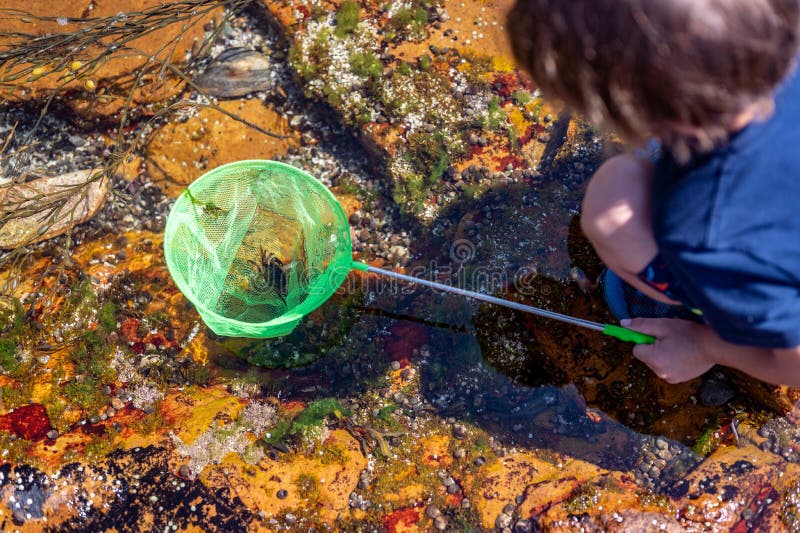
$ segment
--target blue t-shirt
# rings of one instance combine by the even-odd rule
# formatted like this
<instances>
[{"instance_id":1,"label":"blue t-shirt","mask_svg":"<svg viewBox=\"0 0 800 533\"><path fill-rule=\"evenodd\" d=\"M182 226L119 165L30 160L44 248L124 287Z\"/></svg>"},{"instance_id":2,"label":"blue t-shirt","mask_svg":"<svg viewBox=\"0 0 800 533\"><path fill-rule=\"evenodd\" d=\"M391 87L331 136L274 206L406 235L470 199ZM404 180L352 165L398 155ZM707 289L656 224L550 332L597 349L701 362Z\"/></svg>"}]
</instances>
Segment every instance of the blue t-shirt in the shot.
<instances>
[{"instance_id":1,"label":"blue t-shirt","mask_svg":"<svg viewBox=\"0 0 800 533\"><path fill-rule=\"evenodd\" d=\"M724 339L732 343L768 348L786 348L800 345L800 76L796 73L787 79L776 94L775 111L768 121L752 123L732 137L726 145L681 167L667 153L657 162L654 183L653 226L661 257L676 279L691 306L699 308L709 325Z\"/></svg>"}]
</instances>

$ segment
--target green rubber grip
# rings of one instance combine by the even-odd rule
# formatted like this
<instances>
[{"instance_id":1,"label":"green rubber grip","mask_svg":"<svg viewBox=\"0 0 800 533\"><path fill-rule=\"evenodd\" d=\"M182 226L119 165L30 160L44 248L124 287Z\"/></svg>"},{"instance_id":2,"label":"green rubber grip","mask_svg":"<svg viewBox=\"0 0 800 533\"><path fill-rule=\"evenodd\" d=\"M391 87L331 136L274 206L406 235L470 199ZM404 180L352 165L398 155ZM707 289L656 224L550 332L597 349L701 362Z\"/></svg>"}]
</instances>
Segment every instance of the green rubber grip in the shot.
<instances>
[{"instance_id":1,"label":"green rubber grip","mask_svg":"<svg viewBox=\"0 0 800 533\"><path fill-rule=\"evenodd\" d=\"M603 333L610 336L626 342L632 342L636 344L653 344L657 341L655 337L623 327L605 323Z\"/></svg>"},{"instance_id":2,"label":"green rubber grip","mask_svg":"<svg viewBox=\"0 0 800 533\"><path fill-rule=\"evenodd\" d=\"M352 264L352 268L355 270L359 271L364 272L368 271L369 266L363 263L355 261L353 261Z\"/></svg>"}]
</instances>

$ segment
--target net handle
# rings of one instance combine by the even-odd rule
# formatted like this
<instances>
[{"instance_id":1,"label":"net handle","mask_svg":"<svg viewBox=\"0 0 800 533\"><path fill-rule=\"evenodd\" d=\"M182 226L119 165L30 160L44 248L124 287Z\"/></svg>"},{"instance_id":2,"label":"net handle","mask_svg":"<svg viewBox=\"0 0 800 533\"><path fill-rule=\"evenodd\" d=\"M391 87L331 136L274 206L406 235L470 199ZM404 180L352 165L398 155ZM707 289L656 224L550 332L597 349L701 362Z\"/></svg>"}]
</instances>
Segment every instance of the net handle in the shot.
<instances>
[{"instance_id":1,"label":"net handle","mask_svg":"<svg viewBox=\"0 0 800 533\"><path fill-rule=\"evenodd\" d=\"M416 284L494 304L567 323L573 325L598 331L621 340L638 344L651 344L655 342L656 338L625 328L609 324L603 324L562 314L477 292L467 290L452 286L402 274L393 271L377 268L353 260L352 268L359 271L372 273Z\"/></svg>"}]
</instances>

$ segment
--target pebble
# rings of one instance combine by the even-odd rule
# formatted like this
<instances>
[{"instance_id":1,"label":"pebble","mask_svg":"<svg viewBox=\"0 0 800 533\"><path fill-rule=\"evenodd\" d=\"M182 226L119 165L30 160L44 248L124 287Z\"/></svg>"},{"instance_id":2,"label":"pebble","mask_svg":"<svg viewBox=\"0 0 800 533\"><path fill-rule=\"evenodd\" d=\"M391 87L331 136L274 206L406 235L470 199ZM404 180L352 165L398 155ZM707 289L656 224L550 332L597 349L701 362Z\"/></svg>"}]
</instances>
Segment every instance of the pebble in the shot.
<instances>
[{"instance_id":1,"label":"pebble","mask_svg":"<svg viewBox=\"0 0 800 533\"><path fill-rule=\"evenodd\" d=\"M513 531L515 533L532 533L533 529L532 523L528 520L522 519L515 523Z\"/></svg>"},{"instance_id":2,"label":"pebble","mask_svg":"<svg viewBox=\"0 0 800 533\"><path fill-rule=\"evenodd\" d=\"M189 478L191 475L191 470L187 464L184 464L179 467L179 476L185 478Z\"/></svg>"},{"instance_id":3,"label":"pebble","mask_svg":"<svg viewBox=\"0 0 800 533\"><path fill-rule=\"evenodd\" d=\"M471 502L469 499L465 498L463 498L461 502L461 506L463 509L467 509L471 508Z\"/></svg>"},{"instance_id":4,"label":"pebble","mask_svg":"<svg viewBox=\"0 0 800 533\"><path fill-rule=\"evenodd\" d=\"M457 459L461 459L465 457L466 453L464 449L460 448L457 448L453 453L453 457Z\"/></svg>"},{"instance_id":5,"label":"pebble","mask_svg":"<svg viewBox=\"0 0 800 533\"><path fill-rule=\"evenodd\" d=\"M273 86L272 79L269 72L269 60L265 55L251 50L241 49L230 49L219 55L205 71L195 81L202 89L211 95L226 98L231 98L243 96L253 92L271 90Z\"/></svg>"},{"instance_id":6,"label":"pebble","mask_svg":"<svg viewBox=\"0 0 800 533\"><path fill-rule=\"evenodd\" d=\"M729 402L735 395L734 389L727 382L711 378L705 381L701 386L699 392L699 397L702 404L707 406L716 407L722 406Z\"/></svg>"},{"instance_id":7,"label":"pebble","mask_svg":"<svg viewBox=\"0 0 800 533\"><path fill-rule=\"evenodd\" d=\"M414 368L406 367L401 373L401 378L406 381L410 381L414 378L416 374L416 370Z\"/></svg>"},{"instance_id":8,"label":"pebble","mask_svg":"<svg viewBox=\"0 0 800 533\"><path fill-rule=\"evenodd\" d=\"M52 429L48 431L46 435L48 439L53 440L57 439L59 435L58 431L56 429Z\"/></svg>"},{"instance_id":9,"label":"pebble","mask_svg":"<svg viewBox=\"0 0 800 533\"><path fill-rule=\"evenodd\" d=\"M452 429L452 433L454 438L459 439L465 439L467 436L467 431L466 427L462 424L455 424Z\"/></svg>"},{"instance_id":10,"label":"pebble","mask_svg":"<svg viewBox=\"0 0 800 533\"><path fill-rule=\"evenodd\" d=\"M425 513L428 518L434 519L442 515L439 509L433 504L429 504L426 508Z\"/></svg>"},{"instance_id":11,"label":"pebble","mask_svg":"<svg viewBox=\"0 0 800 533\"><path fill-rule=\"evenodd\" d=\"M390 364L390 365L393 370L399 370L401 366L400 362L398 361L392 361Z\"/></svg>"},{"instance_id":12,"label":"pebble","mask_svg":"<svg viewBox=\"0 0 800 533\"><path fill-rule=\"evenodd\" d=\"M443 516L437 516L434 520L434 524L435 528L439 531L443 531L446 530L447 526L447 521L445 517Z\"/></svg>"},{"instance_id":13,"label":"pebble","mask_svg":"<svg viewBox=\"0 0 800 533\"><path fill-rule=\"evenodd\" d=\"M120 398L116 397L115 397L111 399L111 407L117 411L121 410L123 409L125 404L124 403Z\"/></svg>"},{"instance_id":14,"label":"pebble","mask_svg":"<svg viewBox=\"0 0 800 533\"><path fill-rule=\"evenodd\" d=\"M284 499L288 496L288 492L286 490L282 489L281 489L277 491L276 495L278 499Z\"/></svg>"},{"instance_id":15,"label":"pebble","mask_svg":"<svg viewBox=\"0 0 800 533\"><path fill-rule=\"evenodd\" d=\"M516 510L516 509L515 505L508 503L510 504L506 504L503 508L503 513L514 516L513 515Z\"/></svg>"},{"instance_id":16,"label":"pebble","mask_svg":"<svg viewBox=\"0 0 800 533\"><path fill-rule=\"evenodd\" d=\"M498 515L495 521L495 527L498 529L503 529L507 527L511 524L512 520L511 516L505 513L500 513L502 514Z\"/></svg>"}]
</instances>

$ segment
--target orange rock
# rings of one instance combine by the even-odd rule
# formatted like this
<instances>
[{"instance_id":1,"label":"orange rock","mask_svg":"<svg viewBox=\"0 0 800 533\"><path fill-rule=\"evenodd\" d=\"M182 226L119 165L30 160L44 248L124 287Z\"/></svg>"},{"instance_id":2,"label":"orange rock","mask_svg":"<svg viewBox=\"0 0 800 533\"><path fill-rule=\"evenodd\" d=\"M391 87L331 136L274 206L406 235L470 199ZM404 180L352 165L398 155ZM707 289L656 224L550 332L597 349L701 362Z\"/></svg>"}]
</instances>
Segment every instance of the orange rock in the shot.
<instances>
[{"instance_id":1,"label":"orange rock","mask_svg":"<svg viewBox=\"0 0 800 533\"><path fill-rule=\"evenodd\" d=\"M285 118L264 106L261 101L254 99L221 101L218 105L228 114L209 108L199 108L197 115L185 120L175 119L164 125L153 134L148 144L145 163L151 174L155 183L159 184L166 194L176 197L189 184L207 171L223 164L245 159L267 159L285 152L288 147L297 143L297 136L291 133ZM248 121L264 130L284 138L277 138L261 132L229 116L234 115Z\"/></svg>"},{"instance_id":2,"label":"orange rock","mask_svg":"<svg viewBox=\"0 0 800 533\"><path fill-rule=\"evenodd\" d=\"M781 496L796 480L800 472L800 465L788 462L778 455L763 451L755 445L747 444L740 448L728 446L718 448L695 469L671 488L669 492L674 506L678 509L678 515L688 527L705 528L713 527L719 531L768 531L780 508L782 500Z\"/></svg>"},{"instance_id":3,"label":"orange rock","mask_svg":"<svg viewBox=\"0 0 800 533\"><path fill-rule=\"evenodd\" d=\"M231 454L219 465L206 467L199 477L206 484L213 486L233 486L237 488L237 494L248 509L260 509L268 519L289 510L313 509L315 520L334 522L338 514L348 512L348 497L357 485L360 471L366 466L366 460L361 453L357 441L344 430L336 430L330 433L335 443L347 455L344 462L325 463L317 455L307 456L301 453L285 454L280 462L265 458L253 468L248 468L237 455ZM282 489L288 492L284 499L278 499L277 492ZM314 486L308 491L310 482ZM244 475L246 468L249 475Z\"/></svg>"},{"instance_id":4,"label":"orange rock","mask_svg":"<svg viewBox=\"0 0 800 533\"><path fill-rule=\"evenodd\" d=\"M449 451L450 438L442 435L433 435L420 439L419 445L422 462L428 466L437 467L446 467L453 463L452 455Z\"/></svg>"}]
</instances>

